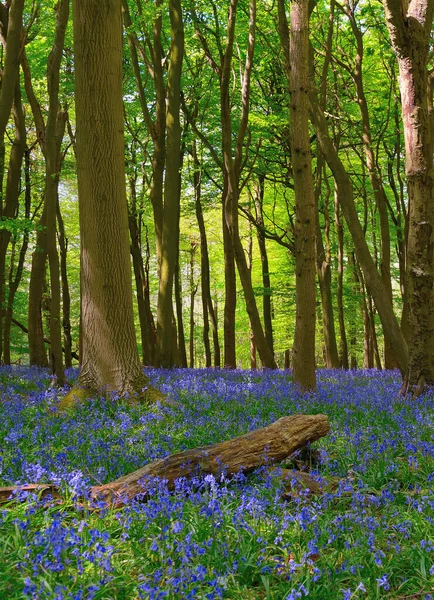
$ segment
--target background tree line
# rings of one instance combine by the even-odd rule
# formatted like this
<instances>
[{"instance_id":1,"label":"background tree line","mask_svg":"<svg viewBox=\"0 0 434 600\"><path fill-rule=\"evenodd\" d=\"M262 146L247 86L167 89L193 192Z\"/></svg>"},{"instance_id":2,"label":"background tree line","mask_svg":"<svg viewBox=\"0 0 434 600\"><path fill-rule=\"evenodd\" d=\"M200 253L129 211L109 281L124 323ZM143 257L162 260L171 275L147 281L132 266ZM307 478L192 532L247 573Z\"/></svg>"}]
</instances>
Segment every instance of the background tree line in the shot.
<instances>
[{"instance_id":1,"label":"background tree line","mask_svg":"<svg viewBox=\"0 0 434 600\"><path fill-rule=\"evenodd\" d=\"M0 233L1 321L1 359L5 364L28 357L31 365L50 366L60 383L74 359L98 355L102 382L129 370L135 329L144 366L294 366L294 378L306 388L315 387L315 366L400 368L406 388L419 390L434 380L433 231L433 0L405 3L344 2L270 1L132 0L74 1L71 16L69 0L56 3L13 0L0 3L1 38L0 157L1 227ZM97 346L105 328L117 333L110 340ZM134 283L134 306L129 299L130 260ZM76 168L81 216L78 224ZM107 125L93 135L95 122ZM113 82L109 64L117 64Z\"/></svg>"}]
</instances>

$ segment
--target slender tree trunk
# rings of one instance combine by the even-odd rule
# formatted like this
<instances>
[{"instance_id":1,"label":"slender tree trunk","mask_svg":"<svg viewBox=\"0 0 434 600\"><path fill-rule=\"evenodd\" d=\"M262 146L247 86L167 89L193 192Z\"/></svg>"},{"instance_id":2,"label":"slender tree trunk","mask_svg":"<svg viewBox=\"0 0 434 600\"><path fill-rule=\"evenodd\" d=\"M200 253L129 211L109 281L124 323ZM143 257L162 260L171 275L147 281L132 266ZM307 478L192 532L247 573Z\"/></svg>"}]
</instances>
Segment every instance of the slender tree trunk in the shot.
<instances>
[{"instance_id":1,"label":"slender tree trunk","mask_svg":"<svg viewBox=\"0 0 434 600\"><path fill-rule=\"evenodd\" d=\"M225 175L224 180L222 217L225 277L225 293L224 316L224 368L236 369L236 351L235 328L236 302L237 302L236 281L235 261L231 235L226 221L225 210L225 201L228 187L227 178Z\"/></svg>"},{"instance_id":2,"label":"slender tree trunk","mask_svg":"<svg viewBox=\"0 0 434 600\"><path fill-rule=\"evenodd\" d=\"M319 199L321 194L322 180L321 174L323 170L324 162L322 155L318 152L317 165L317 183L315 191L315 216L316 238L316 270L320 289L325 355L325 364L327 368L339 368L340 364L337 346L334 319L331 285L331 270L329 257L326 254L323 242L319 218ZM328 209L325 207L324 212Z\"/></svg>"},{"instance_id":3,"label":"slender tree trunk","mask_svg":"<svg viewBox=\"0 0 434 600\"><path fill-rule=\"evenodd\" d=\"M197 248L197 243L192 240L190 250L190 308L189 331L189 367L194 368L195 359L194 352L194 331L195 327L194 310L195 298L197 291L197 285L194 280L195 256Z\"/></svg>"},{"instance_id":4,"label":"slender tree trunk","mask_svg":"<svg viewBox=\"0 0 434 600\"><path fill-rule=\"evenodd\" d=\"M364 89L363 76L363 58L364 54L363 37L354 15L354 11L346 1L344 10L349 18L355 39L357 49L353 77L355 83L357 98L361 116L363 130L362 139L369 178L380 220L381 244L381 250L380 273L391 304L392 306L392 290L390 266L390 240L389 221L386 195L381 178L381 174L378 170L372 145L372 140L369 111ZM388 340L385 338L385 362L386 368L395 368L396 364L393 355L393 350Z\"/></svg>"},{"instance_id":5,"label":"slender tree trunk","mask_svg":"<svg viewBox=\"0 0 434 600\"><path fill-rule=\"evenodd\" d=\"M29 230L25 228L22 243L19 255L18 263L15 275L11 281L9 287L8 299L5 317L4 328L4 364L11 364L10 332L13 319L13 308L15 296L22 279L29 241ZM30 165L30 151L26 146L25 153L25 218L30 220L31 196Z\"/></svg>"},{"instance_id":6,"label":"slender tree trunk","mask_svg":"<svg viewBox=\"0 0 434 600\"><path fill-rule=\"evenodd\" d=\"M353 240L357 256L364 273L367 286L374 300L382 322L384 334L389 340L395 350L395 357L402 373L407 372L408 360L408 348L388 298L386 290L370 253L358 216L354 201L354 194L350 179L328 134L328 126L323 112L318 105L315 95L311 93L311 118L320 144L321 150L334 176L338 191L340 204Z\"/></svg>"},{"instance_id":7,"label":"slender tree trunk","mask_svg":"<svg viewBox=\"0 0 434 600\"><path fill-rule=\"evenodd\" d=\"M340 214L339 195L339 191L336 187L335 192L335 219L338 243L338 273L337 282L338 286L337 295L338 317L340 334L340 364L343 369L349 369L348 356L348 348L345 323L344 314L343 291L344 259L344 241L343 226Z\"/></svg>"},{"instance_id":8,"label":"slender tree trunk","mask_svg":"<svg viewBox=\"0 0 434 600\"><path fill-rule=\"evenodd\" d=\"M142 356L142 361L144 365L150 365L154 364L155 348L154 334L150 314L150 308L146 300L146 293L147 293L145 280L143 260L141 252L140 236L135 215L131 213L128 218L131 241L131 253L136 286L137 302L141 336Z\"/></svg>"},{"instance_id":9,"label":"slender tree trunk","mask_svg":"<svg viewBox=\"0 0 434 600\"><path fill-rule=\"evenodd\" d=\"M257 236L259 249L261 257L263 292L263 313L264 331L267 342L272 353L274 354L274 345L272 319L272 291L268 256L265 237L263 229L264 225L263 212L264 189L265 177L261 174L258 179L254 201L255 205L256 221L259 226L257 229Z\"/></svg>"},{"instance_id":10,"label":"slender tree trunk","mask_svg":"<svg viewBox=\"0 0 434 600\"><path fill-rule=\"evenodd\" d=\"M267 343L261 323L243 246L240 240L238 215L239 185L243 152L243 146L248 124L251 73L253 65L253 60L255 41L256 11L256 0L250 0L249 19L249 38L242 84L242 114L238 131L236 147L234 157L232 151L232 126L229 87L230 83L237 5L237 0L231 0L229 11L227 40L221 73L220 88L222 135L222 147L228 186L224 205L225 218L234 252L235 260L243 291L247 310L254 334L257 348L263 366L269 368L276 368L274 357Z\"/></svg>"},{"instance_id":11,"label":"slender tree trunk","mask_svg":"<svg viewBox=\"0 0 434 600\"><path fill-rule=\"evenodd\" d=\"M65 229L60 207L59 198L57 198L57 212L58 238L60 253L60 265L62 292L62 323L63 335L64 351L65 367L69 369L72 365L72 347L71 324L70 316L71 308L71 301L69 288L68 273L67 269L68 241L66 236Z\"/></svg>"},{"instance_id":12,"label":"slender tree trunk","mask_svg":"<svg viewBox=\"0 0 434 600\"><path fill-rule=\"evenodd\" d=\"M5 196L5 202L0 204L0 216L11 219L17 216L18 211L21 177L21 170L26 144L26 135L25 120L21 98L21 94L19 84L17 84L15 91L15 98L13 106L13 111L15 126L15 138L10 153ZM0 297L1 301L0 324L0 359L4 344L2 331L3 323L3 312L7 306L5 290L5 281L6 259L7 250L11 235L10 231L4 229L0 229Z\"/></svg>"},{"instance_id":13,"label":"slender tree trunk","mask_svg":"<svg viewBox=\"0 0 434 600\"><path fill-rule=\"evenodd\" d=\"M180 88L183 56L184 50L184 33L180 0L169 0L169 10L171 26L172 41L169 59L169 65L167 89L167 103L166 126L167 137L166 156L166 172L164 188L164 202L161 255L160 260L159 287L157 315L157 344L156 353L158 365L164 367L173 367L176 359L176 350L173 346L172 331L172 318L173 310L172 305L173 283L178 251L179 239L180 184L179 173L181 161L180 92Z\"/></svg>"},{"instance_id":14,"label":"slender tree trunk","mask_svg":"<svg viewBox=\"0 0 434 600\"><path fill-rule=\"evenodd\" d=\"M77 169L79 194L81 245L82 335L82 365L79 382L86 389L113 391L120 395L138 395L151 399L162 397L153 390L143 372L137 348L134 323L127 204L125 185L122 84L122 35L121 0L73 0L77 131Z\"/></svg>"},{"instance_id":15,"label":"slender tree trunk","mask_svg":"<svg viewBox=\"0 0 434 600\"><path fill-rule=\"evenodd\" d=\"M183 308L182 296L183 296L179 262L179 254L176 261L176 266L174 276L174 288L175 294L176 316L177 323L176 324L174 314L172 317L172 331L175 354L174 357L174 364L180 364L178 365L185 368L188 366L187 359L186 345L184 329Z\"/></svg>"},{"instance_id":16,"label":"slender tree trunk","mask_svg":"<svg viewBox=\"0 0 434 600\"><path fill-rule=\"evenodd\" d=\"M201 286L202 308L204 325L203 334L206 367L211 367L211 350L209 336L209 321L211 321L214 345L214 366L220 366L220 351L218 339L218 330L212 302L210 286L210 274L208 248L206 232L201 203L201 175L200 166L197 155L196 143L194 140L192 154L195 168L194 175L195 203L195 209L200 235L201 269Z\"/></svg>"}]
</instances>

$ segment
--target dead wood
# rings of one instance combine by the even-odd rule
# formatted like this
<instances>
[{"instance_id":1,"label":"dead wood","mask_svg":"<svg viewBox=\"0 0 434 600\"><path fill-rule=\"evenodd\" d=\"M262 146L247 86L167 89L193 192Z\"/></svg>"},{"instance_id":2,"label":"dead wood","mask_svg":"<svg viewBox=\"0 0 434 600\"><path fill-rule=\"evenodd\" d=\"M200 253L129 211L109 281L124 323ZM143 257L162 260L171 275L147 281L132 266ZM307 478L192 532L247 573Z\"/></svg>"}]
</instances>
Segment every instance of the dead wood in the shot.
<instances>
[{"instance_id":1,"label":"dead wood","mask_svg":"<svg viewBox=\"0 0 434 600\"><path fill-rule=\"evenodd\" d=\"M284 417L266 427L252 431L245 435L215 444L183 451L155 461L134 472L105 485L92 487L91 494L93 498L99 498L118 506L144 492L143 482L156 477L166 480L169 491L174 489L176 479L199 474L218 474L223 471L228 475L236 474L241 471L246 473L265 465L278 463L310 442L314 442L328 433L329 427L327 416L323 415L297 415Z\"/></svg>"},{"instance_id":2,"label":"dead wood","mask_svg":"<svg viewBox=\"0 0 434 600\"><path fill-rule=\"evenodd\" d=\"M118 507L139 495L144 495L143 483L150 479L160 478L166 481L170 491L174 489L176 479L202 474L210 474L217 475L222 472L230 476L239 472L247 473L265 465L275 465L309 443L313 442L326 435L329 430L328 418L324 415L297 415L284 417L266 427L252 431L244 435L215 444L191 449L151 462L140 469L107 484L92 487L90 491L92 499L99 499ZM57 486L49 484L29 484L20 486L11 486L0 488L0 502L12 500L17 492L28 492L43 496L51 495L56 498L60 497L61 493Z\"/></svg>"}]
</instances>

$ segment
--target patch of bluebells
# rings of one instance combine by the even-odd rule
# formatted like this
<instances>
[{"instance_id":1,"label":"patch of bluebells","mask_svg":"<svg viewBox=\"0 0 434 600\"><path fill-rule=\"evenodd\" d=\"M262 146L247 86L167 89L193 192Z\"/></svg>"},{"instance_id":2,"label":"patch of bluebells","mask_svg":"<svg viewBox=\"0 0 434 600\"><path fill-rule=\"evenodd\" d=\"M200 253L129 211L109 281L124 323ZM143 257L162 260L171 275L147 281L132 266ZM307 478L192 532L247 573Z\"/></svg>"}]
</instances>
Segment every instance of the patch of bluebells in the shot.
<instances>
[{"instance_id":1,"label":"patch of bluebells","mask_svg":"<svg viewBox=\"0 0 434 600\"><path fill-rule=\"evenodd\" d=\"M173 404L149 408L110 397L87 401L65 415L56 411L62 391L51 387L47 370L0 367L0 476L2 485L47 482L59 484L70 498L69 504L57 505L55 500L26 493L26 503L8 503L0 514L0 541L4 543L5 562L0 570L0 588L8 598L69 598L80 599L112 597L154 599L255 597L286 598L364 598L425 593L427 600L434 585L434 541L432 537L434 510L434 395L429 391L415 401L398 397L400 382L397 373L372 371L320 371L317 392L303 395L293 387L289 371L148 370L151 382L175 400ZM320 450L320 463L312 465L311 474L325 490L319 497L299 488L283 500L283 481L265 468L248 477L242 474L232 478L207 476L178 481L174 494L160 480L143 482L148 502L133 501L121 511L105 510L89 511L86 499L90 485L108 482L151 461L177 451L234 437L296 412L328 414L332 432L314 445ZM71 381L78 375L73 370L68 375Z\"/></svg>"}]
</instances>

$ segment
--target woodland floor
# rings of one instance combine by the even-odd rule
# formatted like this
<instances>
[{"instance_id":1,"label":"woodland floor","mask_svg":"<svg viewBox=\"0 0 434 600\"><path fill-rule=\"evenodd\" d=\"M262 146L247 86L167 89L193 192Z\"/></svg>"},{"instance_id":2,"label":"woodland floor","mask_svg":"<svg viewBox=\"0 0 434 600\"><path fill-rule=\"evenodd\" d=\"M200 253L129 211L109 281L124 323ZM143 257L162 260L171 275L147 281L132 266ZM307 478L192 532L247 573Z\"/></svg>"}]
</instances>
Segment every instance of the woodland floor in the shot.
<instances>
[{"instance_id":1,"label":"woodland floor","mask_svg":"<svg viewBox=\"0 0 434 600\"><path fill-rule=\"evenodd\" d=\"M302 396L293 388L289 372L267 372L196 370L150 371L151 382L175 400L174 404L149 409L112 398L89 401L61 415L57 410L60 392L48 389L49 379L46 371L18 367L0 369L0 485L46 482L58 483L64 491L64 502L30 496L24 501L12 500L0 506L0 598L70 599L206 599L219 598L288 600L307 596L311 600L360 599L431 599L434 588L434 393L430 390L416 400L398 398L400 383L397 373L370 371L319 371L317 393ZM313 445L319 452L285 466L307 469L320 484L335 483L320 495L285 485L278 473L263 469L249 477L217 481L210 475L192 482L180 481L175 494L169 494L161 481L148 486L149 502L131 504L122 509L90 509L82 499L91 485L112 480L169 453L234 437L294 413L326 413L332 426L329 434Z\"/></svg>"}]
</instances>

